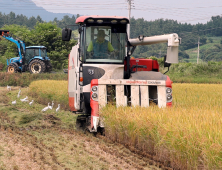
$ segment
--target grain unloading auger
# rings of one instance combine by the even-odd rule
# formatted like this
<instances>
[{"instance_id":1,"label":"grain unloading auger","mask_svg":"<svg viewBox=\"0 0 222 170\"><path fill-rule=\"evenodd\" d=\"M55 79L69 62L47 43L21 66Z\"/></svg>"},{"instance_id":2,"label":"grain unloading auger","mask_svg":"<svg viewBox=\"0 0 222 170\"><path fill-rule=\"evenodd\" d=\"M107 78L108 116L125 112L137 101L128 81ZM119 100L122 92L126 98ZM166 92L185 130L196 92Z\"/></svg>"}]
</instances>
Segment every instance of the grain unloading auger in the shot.
<instances>
[{"instance_id":1,"label":"grain unloading auger","mask_svg":"<svg viewBox=\"0 0 222 170\"><path fill-rule=\"evenodd\" d=\"M77 119L77 127L85 127L91 132L103 131L104 127L103 123L99 116L99 110L110 102L115 103L117 107L120 106L135 106L148 107L150 102L154 102L160 107L172 106L172 82L168 76L159 72L159 65L156 60L139 58L133 59L130 58L137 45L147 45L161 43L168 43L167 55L164 65L169 68L170 64L178 62L178 54L179 38L176 33L149 37L139 36L138 38L130 39L127 38L127 25L130 21L126 18L113 16L109 17L105 16L81 16L75 21L78 25L79 37L78 42L72 49L69 55L68 82L69 105L71 111L80 114ZM65 28L62 35L63 41L69 41L72 33L71 29ZM99 39L102 34L103 36L103 40Z\"/></svg>"}]
</instances>

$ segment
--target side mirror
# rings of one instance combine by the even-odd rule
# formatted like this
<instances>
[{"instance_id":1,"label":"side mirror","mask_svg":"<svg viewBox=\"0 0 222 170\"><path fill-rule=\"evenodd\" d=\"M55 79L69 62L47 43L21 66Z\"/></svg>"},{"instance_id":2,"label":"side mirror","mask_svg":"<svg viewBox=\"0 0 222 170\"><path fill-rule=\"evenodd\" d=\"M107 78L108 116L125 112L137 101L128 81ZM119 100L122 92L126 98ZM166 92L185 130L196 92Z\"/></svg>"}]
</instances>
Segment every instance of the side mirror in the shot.
<instances>
[{"instance_id":1,"label":"side mirror","mask_svg":"<svg viewBox=\"0 0 222 170\"><path fill-rule=\"evenodd\" d=\"M70 41L72 30L68 28L66 28L62 30L62 41Z\"/></svg>"},{"instance_id":2,"label":"side mirror","mask_svg":"<svg viewBox=\"0 0 222 170\"><path fill-rule=\"evenodd\" d=\"M167 63L166 60L167 56L166 58L166 54L164 57L164 67L168 67L168 69L171 65L171 63Z\"/></svg>"}]
</instances>

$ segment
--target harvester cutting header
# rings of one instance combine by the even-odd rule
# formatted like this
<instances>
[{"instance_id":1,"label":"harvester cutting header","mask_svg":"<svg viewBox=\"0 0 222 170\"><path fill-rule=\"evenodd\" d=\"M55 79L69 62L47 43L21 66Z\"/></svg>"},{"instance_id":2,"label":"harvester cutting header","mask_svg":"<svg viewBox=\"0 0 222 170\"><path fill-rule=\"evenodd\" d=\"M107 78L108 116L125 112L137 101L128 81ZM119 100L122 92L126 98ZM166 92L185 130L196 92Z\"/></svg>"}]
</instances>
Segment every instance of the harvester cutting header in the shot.
<instances>
[{"instance_id":1,"label":"harvester cutting header","mask_svg":"<svg viewBox=\"0 0 222 170\"><path fill-rule=\"evenodd\" d=\"M105 16L82 16L76 19L79 29L79 39L77 44L72 49L69 56L68 79L69 107L71 111L82 114L77 118L77 126L85 126L92 132L96 132L104 128L103 123L99 116L99 109L100 109L110 102L115 103L117 107L120 106L135 106L148 107L151 102L155 103L160 107L172 106L172 82L168 76L159 72L159 66L157 60L139 58L134 60L130 58L137 45L147 45L161 43L167 43L168 45L166 59L164 65L169 67L171 63L178 63L178 54L179 38L177 33L147 37L141 35L133 39L127 39L127 24L129 24L129 20L125 17L119 17L113 16L109 17ZM72 33L71 29L64 28L62 37L63 41L69 41Z\"/></svg>"}]
</instances>

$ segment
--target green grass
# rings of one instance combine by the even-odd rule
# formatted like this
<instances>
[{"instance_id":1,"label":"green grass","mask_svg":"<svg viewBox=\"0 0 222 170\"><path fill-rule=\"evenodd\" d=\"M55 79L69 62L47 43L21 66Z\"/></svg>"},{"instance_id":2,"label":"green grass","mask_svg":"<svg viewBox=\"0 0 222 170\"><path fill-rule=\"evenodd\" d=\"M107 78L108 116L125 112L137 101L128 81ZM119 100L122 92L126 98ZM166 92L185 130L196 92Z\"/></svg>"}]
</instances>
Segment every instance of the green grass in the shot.
<instances>
[{"instance_id":1,"label":"green grass","mask_svg":"<svg viewBox=\"0 0 222 170\"><path fill-rule=\"evenodd\" d=\"M42 114L38 113L34 113L32 114L26 114L22 115L19 121L19 125L26 124L31 122L35 120L42 120Z\"/></svg>"},{"instance_id":2,"label":"green grass","mask_svg":"<svg viewBox=\"0 0 222 170\"><path fill-rule=\"evenodd\" d=\"M8 86L6 85L14 86L18 86L25 87L29 86L32 81L41 80L66 80L68 79L68 75L62 72L54 73L48 73L36 74L32 74L25 72L27 73L15 73L11 74L4 72L0 72L0 86Z\"/></svg>"},{"instance_id":3,"label":"green grass","mask_svg":"<svg viewBox=\"0 0 222 170\"><path fill-rule=\"evenodd\" d=\"M191 83L221 83L222 75L222 62L203 62L200 60L199 64L196 64L196 57L188 60L193 62L189 63L184 63L172 64L170 68L170 71L165 74L170 77L173 82L186 83L184 82ZM8 86L6 85L15 86L28 87L31 83L31 82L39 80L63 80L67 81L68 79L68 75L60 71L61 72L53 73L34 74L26 73L21 73L11 74L0 72L0 86ZM160 64L160 72L164 73L168 70L163 68L163 58L157 60ZM53 96L47 95L43 98L53 99ZM61 100L67 100L66 97L62 97L65 98ZM44 90L44 86L43 84L43 88Z\"/></svg>"},{"instance_id":4,"label":"green grass","mask_svg":"<svg viewBox=\"0 0 222 170\"><path fill-rule=\"evenodd\" d=\"M215 84L222 83L222 62L202 62L198 64L194 63L186 63L172 64L172 67L171 65L170 70L167 74L173 82L178 83L208 83Z\"/></svg>"},{"instance_id":5,"label":"green grass","mask_svg":"<svg viewBox=\"0 0 222 170\"><path fill-rule=\"evenodd\" d=\"M22 88L21 96L19 100L17 96L18 90L14 90L8 93L7 95L10 99L10 102L8 107L0 107L0 112L5 114L6 115L10 118L10 122L6 121L5 120L5 125L10 124L11 120L13 122L17 125L16 126L22 127L35 126L45 126L47 125L47 121L54 121L55 123L59 123L61 127L68 128L73 128L75 127L76 115L68 111L61 110L58 112L54 111L57 107L57 105L54 105L54 107L51 111L50 109L45 112L41 112L41 110L47 105L44 105L37 103L36 99L28 95L29 88ZM30 107L29 102L21 102L20 99L25 98L25 96L29 96L28 100L31 101L32 99L34 100L34 104ZM12 106L11 101L13 101L16 100L17 104ZM48 115L52 115L51 117Z\"/></svg>"},{"instance_id":6,"label":"green grass","mask_svg":"<svg viewBox=\"0 0 222 170\"><path fill-rule=\"evenodd\" d=\"M192 62L188 63L187 62L185 63L171 64L171 66L169 70L170 71L166 73L174 83L203 83L218 84L222 83L222 62L216 62L212 61L206 62L202 62L200 61L198 65L196 62L196 58L195 60L194 58L195 62L193 64ZM164 68L163 65L163 58L159 58L158 61L161 73L165 73L167 70L167 68Z\"/></svg>"},{"instance_id":7,"label":"green grass","mask_svg":"<svg viewBox=\"0 0 222 170\"><path fill-rule=\"evenodd\" d=\"M93 137L93 135L88 133L84 134L81 132L75 131L75 124L77 115L74 114L69 111L60 110L59 112L55 112L55 108L46 112L40 112L46 106L36 102L30 107L28 103L24 103L17 99L18 88L13 87L12 91L7 91L5 87L0 87L0 129L4 137L0 141L0 170L7 169L23 169L26 167L30 167L25 169L32 169L34 163L36 169L76 169L80 170L91 169L127 169L126 166L134 168L127 168L130 169L135 169L135 166L128 165L128 163L136 160L136 162L140 168L140 162L147 170L150 166L146 161L138 160L140 157L133 153L123 146L112 142L108 140L104 140L100 138ZM21 98L24 98L28 93L28 88L22 88L22 93ZM21 161L13 162L11 164L6 161L11 160L19 160L18 157L22 157ZM17 100L17 104L12 106L11 102L11 101ZM35 99L28 96L30 100ZM121 166L123 161L125 165Z\"/></svg>"},{"instance_id":8,"label":"green grass","mask_svg":"<svg viewBox=\"0 0 222 170\"><path fill-rule=\"evenodd\" d=\"M214 77L208 76L201 76L203 77L197 76L182 76L179 74L168 74L171 80L175 83L196 83L200 84L204 83L215 84L222 84L222 77L218 75Z\"/></svg>"}]
</instances>

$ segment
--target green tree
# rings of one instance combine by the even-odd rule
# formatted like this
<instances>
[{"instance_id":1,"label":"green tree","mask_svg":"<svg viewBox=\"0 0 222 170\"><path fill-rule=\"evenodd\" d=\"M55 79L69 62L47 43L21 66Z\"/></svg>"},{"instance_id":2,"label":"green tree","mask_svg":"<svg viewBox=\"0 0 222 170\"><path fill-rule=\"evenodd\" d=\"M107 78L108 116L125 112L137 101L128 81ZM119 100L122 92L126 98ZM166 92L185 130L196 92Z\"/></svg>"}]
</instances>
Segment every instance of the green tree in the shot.
<instances>
[{"instance_id":1,"label":"green tree","mask_svg":"<svg viewBox=\"0 0 222 170\"><path fill-rule=\"evenodd\" d=\"M30 40L36 45L42 45L46 47L47 48L48 56L50 57L52 64L54 68L60 69L63 67L61 66L67 67L68 55L72 47L76 42L74 39L71 39L71 41L67 42L62 41L62 37L61 32L62 32L61 28L57 27L56 23L48 22L50 23L37 23L35 27L31 32L32 37L30 37Z\"/></svg>"},{"instance_id":2,"label":"green tree","mask_svg":"<svg viewBox=\"0 0 222 170\"><path fill-rule=\"evenodd\" d=\"M34 29L30 30L30 29L24 26L14 25L6 25L0 29L9 30L11 34L14 34L13 37L19 37L20 40L24 41L26 46L40 46L38 45L44 46L47 48L48 56L50 57L53 67L53 68L60 69L63 67L67 67L68 59L68 55L72 47L76 42L74 39L70 39L72 40L68 42L63 42L61 36L61 28L57 27L56 23L48 22L50 23L40 23L38 22L34 28ZM3 41L0 41L0 53L1 55L5 56L5 58L9 58L16 57L18 54L17 46L13 43L2 38Z\"/></svg>"},{"instance_id":3,"label":"green tree","mask_svg":"<svg viewBox=\"0 0 222 170\"><path fill-rule=\"evenodd\" d=\"M37 21L38 20L34 17L30 17L28 21L27 22L27 27L32 28L36 25Z\"/></svg>"},{"instance_id":4,"label":"green tree","mask_svg":"<svg viewBox=\"0 0 222 170\"><path fill-rule=\"evenodd\" d=\"M213 43L213 39L212 38L208 38L209 43Z\"/></svg>"},{"instance_id":5,"label":"green tree","mask_svg":"<svg viewBox=\"0 0 222 170\"><path fill-rule=\"evenodd\" d=\"M9 30L12 37L14 37L16 39L21 40L25 42L27 40L23 37L27 37L28 34L29 36L29 32L30 32L28 28L24 26L15 25L15 24L13 25L6 25L2 28L0 29L5 30ZM3 38L2 37L2 41L0 41L0 45L1 44L5 47L6 45L7 47L6 51L4 47L4 51L3 49L0 50L3 55L4 52L4 56L9 59L10 58L19 56L18 55L18 50L16 44Z\"/></svg>"}]
</instances>

